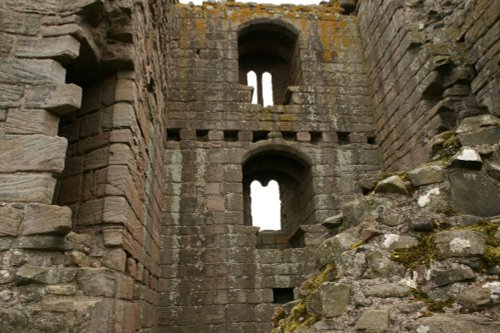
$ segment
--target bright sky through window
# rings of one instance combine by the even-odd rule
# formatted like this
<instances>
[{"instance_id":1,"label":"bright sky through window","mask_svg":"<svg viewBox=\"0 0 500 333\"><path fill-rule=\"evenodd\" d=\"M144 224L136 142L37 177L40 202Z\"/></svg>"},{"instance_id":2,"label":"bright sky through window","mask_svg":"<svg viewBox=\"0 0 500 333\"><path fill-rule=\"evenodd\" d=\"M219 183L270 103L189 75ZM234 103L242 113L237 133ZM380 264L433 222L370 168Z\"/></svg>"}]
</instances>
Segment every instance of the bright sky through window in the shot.
<instances>
[{"instance_id":1,"label":"bright sky through window","mask_svg":"<svg viewBox=\"0 0 500 333\"><path fill-rule=\"evenodd\" d=\"M263 99L263 106L265 107L274 105L273 104L273 99L272 76L270 73L266 72L262 74L262 79Z\"/></svg>"},{"instance_id":2,"label":"bright sky through window","mask_svg":"<svg viewBox=\"0 0 500 333\"><path fill-rule=\"evenodd\" d=\"M281 212L281 202L279 196L279 186L277 182L273 180L271 180L266 187L263 187L259 181L253 181L250 186L251 199L251 203L252 225L258 227L262 230L281 230L281 223L280 218Z\"/></svg>"},{"instance_id":3,"label":"bright sky through window","mask_svg":"<svg viewBox=\"0 0 500 333\"><path fill-rule=\"evenodd\" d=\"M251 71L247 73L247 85L253 87L252 101L251 102L252 104L256 104L258 103L257 96L257 77L255 72L253 71Z\"/></svg>"}]
</instances>

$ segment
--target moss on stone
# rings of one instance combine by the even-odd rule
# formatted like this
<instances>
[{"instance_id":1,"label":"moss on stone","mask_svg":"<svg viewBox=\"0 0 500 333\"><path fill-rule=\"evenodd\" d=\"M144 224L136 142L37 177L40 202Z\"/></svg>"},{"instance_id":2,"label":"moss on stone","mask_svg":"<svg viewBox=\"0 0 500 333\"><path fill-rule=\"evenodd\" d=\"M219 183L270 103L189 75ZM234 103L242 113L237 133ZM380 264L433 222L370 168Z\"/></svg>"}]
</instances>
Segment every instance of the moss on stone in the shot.
<instances>
[{"instance_id":1,"label":"moss on stone","mask_svg":"<svg viewBox=\"0 0 500 333\"><path fill-rule=\"evenodd\" d=\"M483 269L487 269L495 267L496 265L500 265L500 242L495 236L498 229L498 225L488 220L484 220L479 223L475 225L464 227L459 227L454 229L463 230L467 230L480 232L486 236L485 245L485 251L480 257L481 262Z\"/></svg>"},{"instance_id":2,"label":"moss on stone","mask_svg":"<svg viewBox=\"0 0 500 333\"><path fill-rule=\"evenodd\" d=\"M455 301L451 298L444 300L436 300L431 298L424 292L420 290L415 289L414 288L412 292L413 296L414 297L412 297L414 301L421 301L425 303L429 312L444 312L444 308L451 307Z\"/></svg>"},{"instance_id":3,"label":"moss on stone","mask_svg":"<svg viewBox=\"0 0 500 333\"><path fill-rule=\"evenodd\" d=\"M322 283L328 281L330 273L335 270L335 264L327 264L321 271L321 272L313 276L304 282L300 287L309 291L308 296L300 300L292 309L289 315L285 318L278 321L278 323L271 333L293 333L299 328L305 328L309 327L321 319L320 317L309 312L307 308L307 301L310 295L320 287Z\"/></svg>"},{"instance_id":4,"label":"moss on stone","mask_svg":"<svg viewBox=\"0 0 500 333\"><path fill-rule=\"evenodd\" d=\"M325 266L320 273L307 280L303 283L303 288L304 288L311 292L316 290L320 287L322 283L328 280L329 273L335 270L335 264L331 263L326 265Z\"/></svg>"},{"instance_id":5,"label":"moss on stone","mask_svg":"<svg viewBox=\"0 0 500 333\"><path fill-rule=\"evenodd\" d=\"M431 260L435 258L437 250L435 245L433 241L434 237L434 234L429 234L419 238L419 242L416 246L408 248L397 249L391 252L391 258L392 260L402 264L406 267L410 268L414 268L420 265L428 266L430 264Z\"/></svg>"},{"instance_id":6,"label":"moss on stone","mask_svg":"<svg viewBox=\"0 0 500 333\"><path fill-rule=\"evenodd\" d=\"M312 314L307 311L307 305L306 300L300 300L298 304L292 309L290 314L287 318L279 320L278 327L272 329L271 333L276 333L280 332L285 333L291 333L295 332L299 328L304 328L309 327L320 319L316 316Z\"/></svg>"}]
</instances>

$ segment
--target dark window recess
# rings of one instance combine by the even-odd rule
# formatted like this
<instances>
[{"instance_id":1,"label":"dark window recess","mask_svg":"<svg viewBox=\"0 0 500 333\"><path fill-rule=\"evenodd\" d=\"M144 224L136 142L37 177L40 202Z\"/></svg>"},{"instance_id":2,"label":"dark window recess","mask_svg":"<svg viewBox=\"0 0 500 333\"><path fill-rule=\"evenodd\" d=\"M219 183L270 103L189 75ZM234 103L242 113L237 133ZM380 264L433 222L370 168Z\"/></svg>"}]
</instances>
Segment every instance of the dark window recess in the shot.
<instances>
[{"instance_id":1,"label":"dark window recess","mask_svg":"<svg viewBox=\"0 0 500 333\"><path fill-rule=\"evenodd\" d=\"M267 140L269 132L270 131L254 131L253 134L253 138L252 142L256 142L264 140Z\"/></svg>"},{"instance_id":2,"label":"dark window recess","mask_svg":"<svg viewBox=\"0 0 500 333\"><path fill-rule=\"evenodd\" d=\"M231 130L228 130L224 131L224 141L229 142L234 142L238 141L238 131Z\"/></svg>"},{"instance_id":3,"label":"dark window recess","mask_svg":"<svg viewBox=\"0 0 500 333\"><path fill-rule=\"evenodd\" d=\"M295 141L296 139L296 132L290 131L285 131L281 133L284 140L291 141Z\"/></svg>"},{"instance_id":4,"label":"dark window recess","mask_svg":"<svg viewBox=\"0 0 500 333\"><path fill-rule=\"evenodd\" d=\"M375 145L377 143L376 141L376 137L374 136L370 136L368 137L367 138L367 143L371 145Z\"/></svg>"},{"instance_id":5,"label":"dark window recess","mask_svg":"<svg viewBox=\"0 0 500 333\"><path fill-rule=\"evenodd\" d=\"M208 141L208 130L196 130L197 141Z\"/></svg>"},{"instance_id":6,"label":"dark window recess","mask_svg":"<svg viewBox=\"0 0 500 333\"><path fill-rule=\"evenodd\" d=\"M337 132L338 142L341 145L345 145L350 143L350 132Z\"/></svg>"},{"instance_id":7,"label":"dark window recess","mask_svg":"<svg viewBox=\"0 0 500 333\"><path fill-rule=\"evenodd\" d=\"M180 141L180 129L176 128L172 128L174 129L167 129L167 141Z\"/></svg>"},{"instance_id":8,"label":"dark window recess","mask_svg":"<svg viewBox=\"0 0 500 333\"><path fill-rule=\"evenodd\" d=\"M290 302L294 300L294 288L273 288L273 303L278 304L284 304Z\"/></svg>"},{"instance_id":9,"label":"dark window recess","mask_svg":"<svg viewBox=\"0 0 500 333\"><path fill-rule=\"evenodd\" d=\"M314 143L320 143L322 140L322 132L312 131L311 133L310 131L311 138L311 142Z\"/></svg>"}]
</instances>

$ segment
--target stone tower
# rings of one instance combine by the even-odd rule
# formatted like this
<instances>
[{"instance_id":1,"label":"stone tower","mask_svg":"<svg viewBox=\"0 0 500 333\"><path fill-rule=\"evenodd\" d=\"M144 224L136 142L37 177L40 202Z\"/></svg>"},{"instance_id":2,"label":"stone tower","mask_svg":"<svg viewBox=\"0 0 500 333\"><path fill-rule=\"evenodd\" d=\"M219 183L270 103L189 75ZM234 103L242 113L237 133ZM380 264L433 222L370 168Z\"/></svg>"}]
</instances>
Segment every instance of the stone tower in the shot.
<instances>
[{"instance_id":1,"label":"stone tower","mask_svg":"<svg viewBox=\"0 0 500 333\"><path fill-rule=\"evenodd\" d=\"M174 0L0 0L0 326L12 332L270 332L275 307L293 300L302 281L315 270L315 249L334 232L321 223L339 213L341 205L356 200L371 190L366 181L380 172L413 168L428 161L428 144L435 135L451 130L468 117L487 114L497 120L500 113L498 70L499 3L495 0L447 1L338 0L316 6L260 5L232 2L183 5ZM273 179L280 185L281 230L263 232L252 222L250 185L254 180L266 184ZM264 75L271 76L273 105L264 106ZM483 170L485 187L498 189L498 173ZM247 73L254 72L257 84L253 90L247 81ZM500 215L493 207L488 215ZM489 152L495 162L498 152Z\"/></svg>"}]
</instances>

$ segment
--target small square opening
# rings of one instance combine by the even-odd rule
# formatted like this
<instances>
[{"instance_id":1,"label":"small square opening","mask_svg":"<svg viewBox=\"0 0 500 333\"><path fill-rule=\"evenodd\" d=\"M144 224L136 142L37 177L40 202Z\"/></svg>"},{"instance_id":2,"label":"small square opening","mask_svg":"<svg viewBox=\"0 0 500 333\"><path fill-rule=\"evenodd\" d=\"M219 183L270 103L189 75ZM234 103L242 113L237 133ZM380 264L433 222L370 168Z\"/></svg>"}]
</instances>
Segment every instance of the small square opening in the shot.
<instances>
[{"instance_id":1,"label":"small square opening","mask_svg":"<svg viewBox=\"0 0 500 333\"><path fill-rule=\"evenodd\" d=\"M224 141L229 142L237 142L238 140L238 131L231 130L222 131L224 132Z\"/></svg>"},{"instance_id":2,"label":"small square opening","mask_svg":"<svg viewBox=\"0 0 500 333\"><path fill-rule=\"evenodd\" d=\"M376 143L376 137L374 136L371 136L367 137L367 143L371 145L375 145Z\"/></svg>"},{"instance_id":3,"label":"small square opening","mask_svg":"<svg viewBox=\"0 0 500 333\"><path fill-rule=\"evenodd\" d=\"M208 130L196 130L196 133L197 141L208 141Z\"/></svg>"},{"instance_id":4,"label":"small square opening","mask_svg":"<svg viewBox=\"0 0 500 333\"><path fill-rule=\"evenodd\" d=\"M284 304L290 302L294 300L294 288L273 288L273 303L278 304Z\"/></svg>"},{"instance_id":5,"label":"small square opening","mask_svg":"<svg viewBox=\"0 0 500 333\"><path fill-rule=\"evenodd\" d=\"M311 142L314 143L320 143L322 140L322 132L315 131L311 131L313 132L310 132L311 136Z\"/></svg>"},{"instance_id":6,"label":"small square opening","mask_svg":"<svg viewBox=\"0 0 500 333\"><path fill-rule=\"evenodd\" d=\"M296 139L296 132L290 131L283 131L282 134L283 139L289 141L295 141Z\"/></svg>"},{"instance_id":7,"label":"small square opening","mask_svg":"<svg viewBox=\"0 0 500 333\"><path fill-rule=\"evenodd\" d=\"M178 128L174 128L170 129L167 129L167 141L180 141L180 129Z\"/></svg>"},{"instance_id":8,"label":"small square opening","mask_svg":"<svg viewBox=\"0 0 500 333\"><path fill-rule=\"evenodd\" d=\"M345 145L350 143L350 132L337 132L338 142L339 145Z\"/></svg>"},{"instance_id":9,"label":"small square opening","mask_svg":"<svg viewBox=\"0 0 500 333\"><path fill-rule=\"evenodd\" d=\"M267 140L269 132L270 131L254 131L253 133L253 137L252 142L256 142L264 140Z\"/></svg>"}]
</instances>

